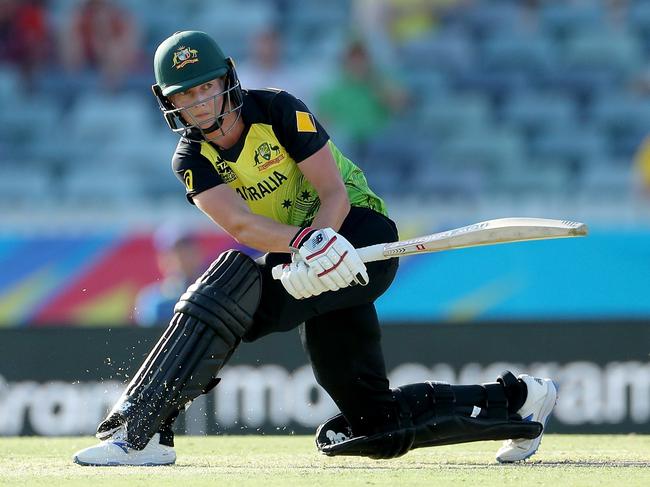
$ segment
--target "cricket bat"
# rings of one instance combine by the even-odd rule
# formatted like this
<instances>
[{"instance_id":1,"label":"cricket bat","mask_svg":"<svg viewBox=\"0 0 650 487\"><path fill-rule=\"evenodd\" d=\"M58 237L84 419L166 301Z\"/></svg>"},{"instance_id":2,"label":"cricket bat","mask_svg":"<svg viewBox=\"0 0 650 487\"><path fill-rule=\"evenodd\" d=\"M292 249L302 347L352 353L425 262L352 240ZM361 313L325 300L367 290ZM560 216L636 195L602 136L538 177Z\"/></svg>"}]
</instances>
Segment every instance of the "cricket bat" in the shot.
<instances>
[{"instance_id":1,"label":"cricket bat","mask_svg":"<svg viewBox=\"0 0 650 487\"><path fill-rule=\"evenodd\" d=\"M480 246L535 240L566 238L586 236L589 231L585 223L563 220L540 218L516 217L508 217L480 222L454 229L401 241L377 244L356 249L359 255L365 263L398 257ZM281 274L281 265L273 268L273 277L277 279Z\"/></svg>"}]
</instances>

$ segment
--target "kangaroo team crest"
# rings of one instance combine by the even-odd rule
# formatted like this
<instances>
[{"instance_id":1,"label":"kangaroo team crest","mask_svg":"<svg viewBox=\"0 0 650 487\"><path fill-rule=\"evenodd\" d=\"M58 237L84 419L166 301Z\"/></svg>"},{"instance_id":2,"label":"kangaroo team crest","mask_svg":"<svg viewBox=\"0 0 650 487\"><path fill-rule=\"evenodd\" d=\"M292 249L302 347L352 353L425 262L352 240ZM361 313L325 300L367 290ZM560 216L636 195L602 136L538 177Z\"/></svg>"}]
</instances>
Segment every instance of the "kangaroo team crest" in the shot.
<instances>
[{"instance_id":1,"label":"kangaroo team crest","mask_svg":"<svg viewBox=\"0 0 650 487\"><path fill-rule=\"evenodd\" d=\"M181 46L174 52L172 61L173 65L176 69L180 69L189 64L194 63L199 61L198 55L198 51L185 46Z\"/></svg>"},{"instance_id":2,"label":"kangaroo team crest","mask_svg":"<svg viewBox=\"0 0 650 487\"><path fill-rule=\"evenodd\" d=\"M267 142L264 142L258 146L254 153L254 163L260 172L268 168L281 162L285 157L281 150L279 145L273 145Z\"/></svg>"}]
</instances>

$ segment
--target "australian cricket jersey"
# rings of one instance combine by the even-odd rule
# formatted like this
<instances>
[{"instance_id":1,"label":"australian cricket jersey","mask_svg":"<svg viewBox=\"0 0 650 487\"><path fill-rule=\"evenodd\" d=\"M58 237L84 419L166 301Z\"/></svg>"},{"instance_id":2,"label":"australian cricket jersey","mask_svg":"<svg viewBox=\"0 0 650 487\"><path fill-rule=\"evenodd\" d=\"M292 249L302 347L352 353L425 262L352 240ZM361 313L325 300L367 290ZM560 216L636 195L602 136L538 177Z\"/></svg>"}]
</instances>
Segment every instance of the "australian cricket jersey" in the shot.
<instances>
[{"instance_id":1,"label":"australian cricket jersey","mask_svg":"<svg viewBox=\"0 0 650 487\"><path fill-rule=\"evenodd\" d=\"M384 202L370 190L363 172L340 152L321 125L302 102L284 91L270 90L245 90L241 117L246 127L238 142L232 148L222 149L206 141L198 142L181 138L173 158L174 173L184 183L188 200L192 202L193 196L220 184L227 184L244 199L252 212L286 224L301 226L311 222L320 205L318 194L299 169L299 164L327 144L341 174L352 206L366 207L386 215Z\"/></svg>"}]
</instances>

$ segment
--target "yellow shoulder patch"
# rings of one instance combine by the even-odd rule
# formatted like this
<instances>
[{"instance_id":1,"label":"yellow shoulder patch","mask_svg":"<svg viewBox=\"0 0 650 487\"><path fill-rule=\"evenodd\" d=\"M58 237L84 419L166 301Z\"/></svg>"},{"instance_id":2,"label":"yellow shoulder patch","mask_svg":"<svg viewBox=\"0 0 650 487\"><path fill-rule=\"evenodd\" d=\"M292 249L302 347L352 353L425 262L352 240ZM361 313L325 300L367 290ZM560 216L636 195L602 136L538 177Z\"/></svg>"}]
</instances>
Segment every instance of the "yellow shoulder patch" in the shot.
<instances>
[{"instance_id":1,"label":"yellow shoulder patch","mask_svg":"<svg viewBox=\"0 0 650 487\"><path fill-rule=\"evenodd\" d=\"M312 114L308 112L296 111L297 131L300 132L317 132L315 122Z\"/></svg>"},{"instance_id":2,"label":"yellow shoulder patch","mask_svg":"<svg viewBox=\"0 0 650 487\"><path fill-rule=\"evenodd\" d=\"M193 186L193 175L191 170L187 169L183 174L185 185L188 191L192 191L194 189Z\"/></svg>"}]
</instances>

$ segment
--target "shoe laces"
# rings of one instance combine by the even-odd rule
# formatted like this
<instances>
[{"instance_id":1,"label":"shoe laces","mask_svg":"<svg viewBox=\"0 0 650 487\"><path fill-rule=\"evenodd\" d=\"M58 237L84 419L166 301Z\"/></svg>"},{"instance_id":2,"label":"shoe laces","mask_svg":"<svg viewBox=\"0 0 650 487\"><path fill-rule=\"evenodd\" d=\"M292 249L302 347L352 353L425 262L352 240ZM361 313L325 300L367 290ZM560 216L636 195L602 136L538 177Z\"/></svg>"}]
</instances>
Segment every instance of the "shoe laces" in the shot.
<instances>
[{"instance_id":1,"label":"shoe laces","mask_svg":"<svg viewBox=\"0 0 650 487\"><path fill-rule=\"evenodd\" d=\"M121 427L117 429L102 441L106 442L119 443L127 443L127 437L125 427Z\"/></svg>"},{"instance_id":2,"label":"shoe laces","mask_svg":"<svg viewBox=\"0 0 650 487\"><path fill-rule=\"evenodd\" d=\"M502 446L502 447L506 448L510 448L514 446L514 440L512 439L507 439L509 440L505 440Z\"/></svg>"}]
</instances>

